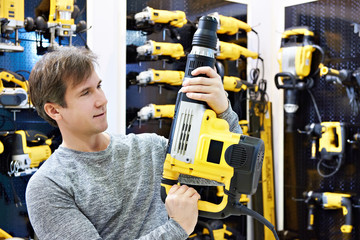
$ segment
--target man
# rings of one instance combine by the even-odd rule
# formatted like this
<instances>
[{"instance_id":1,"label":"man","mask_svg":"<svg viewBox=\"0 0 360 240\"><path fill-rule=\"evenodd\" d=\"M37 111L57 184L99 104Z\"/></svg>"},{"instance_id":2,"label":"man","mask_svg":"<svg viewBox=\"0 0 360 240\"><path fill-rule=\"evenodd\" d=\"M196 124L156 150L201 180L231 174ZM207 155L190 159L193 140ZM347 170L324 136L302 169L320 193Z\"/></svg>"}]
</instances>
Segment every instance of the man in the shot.
<instances>
[{"instance_id":1,"label":"man","mask_svg":"<svg viewBox=\"0 0 360 240\"><path fill-rule=\"evenodd\" d=\"M160 196L160 181L167 143L166 139L155 134L125 135L114 135L104 132L107 128L106 109L107 100L101 88L101 81L93 68L97 58L89 51L72 47L65 47L57 51L45 54L34 67L29 77L30 97L40 116L53 125L59 127L63 141L59 147L32 177L27 185L26 200L30 221L39 239L72 239L76 240L107 239L186 239L195 227L198 215L197 202L201 196L193 189L185 185L172 187L163 206ZM225 94L220 78L213 69L206 67L195 69L193 75L206 74L209 78L199 77L185 81L181 91L186 92L189 98L206 101L214 111L229 122L232 130L239 132L238 116L232 111Z\"/></svg>"}]
</instances>

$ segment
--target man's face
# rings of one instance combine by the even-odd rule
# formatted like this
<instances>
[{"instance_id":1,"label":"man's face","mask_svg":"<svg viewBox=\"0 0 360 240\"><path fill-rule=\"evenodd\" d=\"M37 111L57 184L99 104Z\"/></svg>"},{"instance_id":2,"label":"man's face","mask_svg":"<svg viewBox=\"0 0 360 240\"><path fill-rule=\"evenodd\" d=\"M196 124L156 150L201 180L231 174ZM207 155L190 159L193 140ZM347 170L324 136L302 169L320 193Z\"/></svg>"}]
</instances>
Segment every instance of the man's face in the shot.
<instances>
[{"instance_id":1,"label":"man's face","mask_svg":"<svg viewBox=\"0 0 360 240\"><path fill-rule=\"evenodd\" d=\"M73 134L88 135L90 136L94 134L100 133L106 130L108 126L106 115L106 110L107 100L101 87L101 81L95 71L93 71L89 78L75 86L68 85L65 95L65 101L68 107L61 108L61 112L63 120L63 124L62 127L67 129Z\"/></svg>"}]
</instances>

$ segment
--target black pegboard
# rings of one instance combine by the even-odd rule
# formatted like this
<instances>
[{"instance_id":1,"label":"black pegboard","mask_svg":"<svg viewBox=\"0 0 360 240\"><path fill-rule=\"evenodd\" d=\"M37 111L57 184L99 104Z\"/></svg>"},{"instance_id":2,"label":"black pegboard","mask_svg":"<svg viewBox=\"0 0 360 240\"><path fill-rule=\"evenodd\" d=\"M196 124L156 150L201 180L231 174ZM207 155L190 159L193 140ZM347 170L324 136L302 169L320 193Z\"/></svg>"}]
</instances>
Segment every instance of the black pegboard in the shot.
<instances>
[{"instance_id":1,"label":"black pegboard","mask_svg":"<svg viewBox=\"0 0 360 240\"><path fill-rule=\"evenodd\" d=\"M334 176L327 178L321 177L316 171L317 160L310 160L310 140L306 135L295 132L285 134L284 158L285 204L284 208L285 214L285 229L298 239L344 239L340 229L345 220L341 210L325 210L318 206L315 212L315 218L314 231L307 231L307 205L301 200L303 192L308 191L348 193L354 195L353 201L355 205L360 193L360 175L357 170L360 166L360 157L359 146L350 143L346 143L344 164ZM354 25L359 23L358 14L360 10L360 1L320 0L315 2L292 6L285 9L285 28L297 26L308 26L314 32L316 44L323 48L325 55L325 66L336 69L342 69L355 70L360 67L360 35L354 32ZM316 77L314 87L310 89L314 96L320 112L322 122L329 121L346 123L346 139L351 140L354 133L360 132L360 115L354 115L349 105L349 100L344 87L326 82L324 77ZM298 111L298 117L295 124L297 129L303 130L307 124L319 122L315 109L308 92L302 91L299 96L300 100L300 107ZM359 208L353 208L353 230L351 239L360 239L359 218Z\"/></svg>"},{"instance_id":2,"label":"black pegboard","mask_svg":"<svg viewBox=\"0 0 360 240\"><path fill-rule=\"evenodd\" d=\"M0 176L0 227L10 234L15 237L33 238L34 234L28 218L25 199L25 191L27 183L32 176L10 177L2 172ZM35 110L31 108L27 109L22 109L0 108L0 131L5 130L37 130L42 132L50 137L54 137L53 146L52 150L60 144L61 140L59 131L40 118ZM22 75L27 79L31 70L35 64L41 57L38 53L36 46L36 32L26 32L22 27L19 32L20 45L24 48L23 52L8 53L10 52L0 53L0 67L10 71L17 72ZM24 16L35 18L35 9L43 0L26 0L24 3ZM80 9L80 16L75 20L75 24L81 20L86 20L86 0L77 0L76 3ZM72 45L77 46L84 46L86 39L86 32L80 33L83 38L78 35L72 39ZM9 36L13 42L15 35L14 33ZM61 42L64 45L68 45L67 39ZM44 39L45 44L49 41Z\"/></svg>"}]
</instances>

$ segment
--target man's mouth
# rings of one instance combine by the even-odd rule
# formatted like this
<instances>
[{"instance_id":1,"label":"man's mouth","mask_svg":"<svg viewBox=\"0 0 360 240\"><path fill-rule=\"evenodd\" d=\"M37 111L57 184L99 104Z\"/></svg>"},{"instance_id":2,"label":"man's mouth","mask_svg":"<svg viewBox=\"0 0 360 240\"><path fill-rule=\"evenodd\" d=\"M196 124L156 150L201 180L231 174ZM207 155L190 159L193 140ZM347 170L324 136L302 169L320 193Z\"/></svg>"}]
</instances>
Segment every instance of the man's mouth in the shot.
<instances>
[{"instance_id":1,"label":"man's mouth","mask_svg":"<svg viewBox=\"0 0 360 240\"><path fill-rule=\"evenodd\" d=\"M95 118L96 117L100 117L104 115L105 115L106 112L103 112L103 113L96 115L92 116Z\"/></svg>"}]
</instances>

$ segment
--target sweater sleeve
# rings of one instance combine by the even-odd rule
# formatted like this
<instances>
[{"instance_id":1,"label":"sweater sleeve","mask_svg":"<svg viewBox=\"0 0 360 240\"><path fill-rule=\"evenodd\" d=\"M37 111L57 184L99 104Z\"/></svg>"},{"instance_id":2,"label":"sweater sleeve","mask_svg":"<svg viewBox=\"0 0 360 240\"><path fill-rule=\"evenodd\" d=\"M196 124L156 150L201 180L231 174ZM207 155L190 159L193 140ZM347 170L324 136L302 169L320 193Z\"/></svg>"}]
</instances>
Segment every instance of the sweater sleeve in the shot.
<instances>
[{"instance_id":1,"label":"sweater sleeve","mask_svg":"<svg viewBox=\"0 0 360 240\"><path fill-rule=\"evenodd\" d=\"M178 240L187 239L188 235L184 229L175 221L173 219L169 219L166 224L163 225L155 229L148 234L137 239L140 240L166 240L171 239Z\"/></svg>"},{"instance_id":2,"label":"sweater sleeve","mask_svg":"<svg viewBox=\"0 0 360 240\"><path fill-rule=\"evenodd\" d=\"M229 125L229 129L231 132L238 133L242 133L242 130L239 124L239 122L238 115L234 112L232 108L229 99L229 106L226 111L222 113L217 115L218 117L227 121Z\"/></svg>"},{"instance_id":3,"label":"sweater sleeve","mask_svg":"<svg viewBox=\"0 0 360 240\"><path fill-rule=\"evenodd\" d=\"M103 239L100 235L95 227L83 213L77 207L72 198L67 192L62 190L57 184L47 179L40 176L32 177L27 187L26 196L27 207L31 223L39 240L45 239L62 240L72 239L83 240L99 240ZM137 239L142 240L164 240L169 239L180 240L187 239L188 235L184 229L179 224L170 218L169 220L149 233ZM122 239L122 237L118 235L118 239Z\"/></svg>"},{"instance_id":4,"label":"sweater sleeve","mask_svg":"<svg viewBox=\"0 0 360 240\"><path fill-rule=\"evenodd\" d=\"M77 207L71 196L54 182L48 179L38 175L34 175L29 182L26 191L26 202L30 220L35 232L39 239L51 239L55 240L76 239L80 240L84 239L91 240L98 240L102 239L94 226Z\"/></svg>"}]
</instances>

